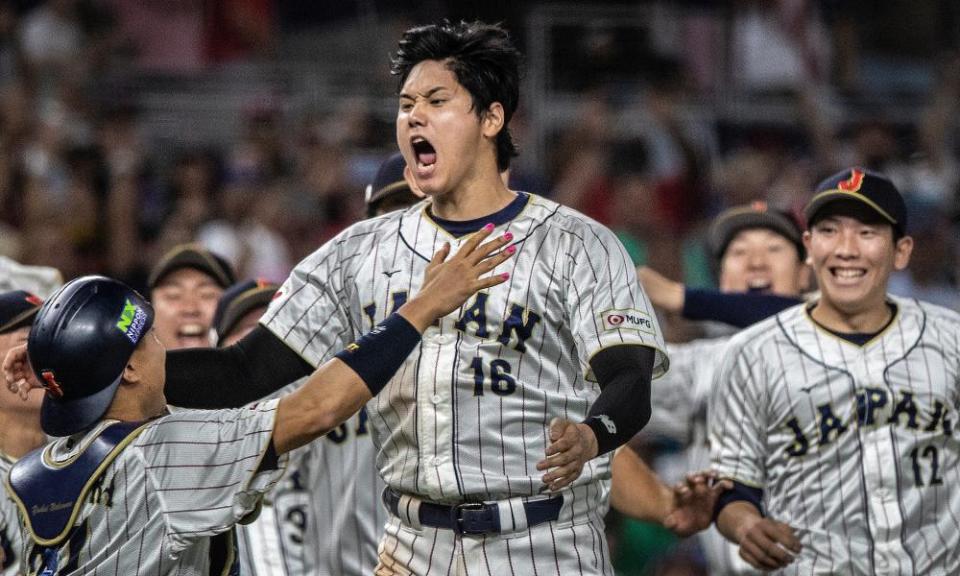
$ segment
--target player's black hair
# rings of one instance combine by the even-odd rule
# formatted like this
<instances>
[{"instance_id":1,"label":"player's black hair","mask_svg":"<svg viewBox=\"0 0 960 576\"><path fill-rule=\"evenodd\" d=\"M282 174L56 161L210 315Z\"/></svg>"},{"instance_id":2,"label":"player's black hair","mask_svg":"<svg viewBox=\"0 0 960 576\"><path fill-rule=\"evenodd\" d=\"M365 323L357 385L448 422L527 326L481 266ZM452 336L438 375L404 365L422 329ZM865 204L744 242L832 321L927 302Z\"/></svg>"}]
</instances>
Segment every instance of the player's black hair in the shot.
<instances>
[{"instance_id":1,"label":"player's black hair","mask_svg":"<svg viewBox=\"0 0 960 576\"><path fill-rule=\"evenodd\" d=\"M518 105L521 55L514 45L507 31L498 24L491 25L477 21L454 23L445 20L437 24L411 28L403 34L396 53L391 60L391 73L398 78L398 94L413 67L425 60L445 61L460 83L471 95L473 108L479 119L493 102L500 102L504 111L504 124L496 139L497 164L500 172L509 168L511 158L517 156L517 149L507 127Z\"/></svg>"},{"instance_id":2,"label":"player's black hair","mask_svg":"<svg viewBox=\"0 0 960 576\"><path fill-rule=\"evenodd\" d=\"M811 231L819 221L832 216L849 216L865 224L890 228L894 245L906 235L874 210L862 202L851 199L841 199L828 204L815 213L808 223L807 228Z\"/></svg>"}]
</instances>

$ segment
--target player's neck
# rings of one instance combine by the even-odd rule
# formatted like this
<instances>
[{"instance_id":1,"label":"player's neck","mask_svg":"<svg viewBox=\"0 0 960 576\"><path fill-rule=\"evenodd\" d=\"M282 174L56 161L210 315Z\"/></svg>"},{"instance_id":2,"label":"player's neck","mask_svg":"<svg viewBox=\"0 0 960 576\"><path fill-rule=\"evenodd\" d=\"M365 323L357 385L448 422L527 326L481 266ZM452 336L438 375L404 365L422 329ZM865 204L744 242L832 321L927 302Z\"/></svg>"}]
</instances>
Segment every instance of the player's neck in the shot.
<instances>
[{"instance_id":1,"label":"player's neck","mask_svg":"<svg viewBox=\"0 0 960 576\"><path fill-rule=\"evenodd\" d=\"M0 416L3 423L0 427L0 452L13 458L18 459L32 450L46 443L46 436L39 427L39 415L35 412L28 414L2 412Z\"/></svg>"},{"instance_id":2,"label":"player's neck","mask_svg":"<svg viewBox=\"0 0 960 576\"><path fill-rule=\"evenodd\" d=\"M516 193L511 191L505 186L498 173L494 173L495 177L489 177L471 180L456 188L446 193L433 196L431 210L434 215L445 220L458 221L474 220L495 213L504 208L516 198Z\"/></svg>"},{"instance_id":3,"label":"player's neck","mask_svg":"<svg viewBox=\"0 0 960 576\"><path fill-rule=\"evenodd\" d=\"M849 334L872 334L880 331L890 322L893 310L884 302L877 306L872 306L856 311L844 311L828 302L821 299L810 313L813 319L822 326L835 332Z\"/></svg>"},{"instance_id":4,"label":"player's neck","mask_svg":"<svg viewBox=\"0 0 960 576\"><path fill-rule=\"evenodd\" d=\"M162 415L166 408L166 402L162 393L152 392L148 387L142 386L138 389L125 388L121 385L114 397L113 401L101 419L110 419L125 422L140 422L152 419Z\"/></svg>"}]
</instances>

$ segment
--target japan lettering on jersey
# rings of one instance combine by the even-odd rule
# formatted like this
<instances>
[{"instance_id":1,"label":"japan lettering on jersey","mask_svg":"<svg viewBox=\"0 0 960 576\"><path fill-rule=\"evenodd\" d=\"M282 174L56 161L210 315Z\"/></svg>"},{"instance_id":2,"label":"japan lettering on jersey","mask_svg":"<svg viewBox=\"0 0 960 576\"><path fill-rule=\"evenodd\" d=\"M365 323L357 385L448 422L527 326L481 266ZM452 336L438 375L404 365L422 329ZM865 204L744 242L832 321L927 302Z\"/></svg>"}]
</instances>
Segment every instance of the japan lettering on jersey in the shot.
<instances>
[{"instance_id":1,"label":"japan lettering on jersey","mask_svg":"<svg viewBox=\"0 0 960 576\"><path fill-rule=\"evenodd\" d=\"M804 547L796 561L781 571L790 574L960 574L960 445L954 430L960 398L960 314L932 305L890 297L897 310L891 325L861 348L820 328L809 315L810 304L794 307L735 336L725 354L708 414L712 458L721 475L763 489L765 510L770 517L793 526Z\"/></svg>"},{"instance_id":2,"label":"japan lettering on jersey","mask_svg":"<svg viewBox=\"0 0 960 576\"><path fill-rule=\"evenodd\" d=\"M425 332L422 342L382 392L367 405L379 470L389 487L435 501L492 500L539 494L544 488L535 465L545 452L548 424L555 416L582 421L600 390L590 375L589 360L600 349L626 343L656 348L655 376L667 369L660 330L650 304L637 282L633 264L612 232L580 214L532 194L518 217L500 224L494 234L513 232L517 254L502 267L512 276L505 284L483 291ZM466 237L455 238L437 226L423 204L354 225L298 265L261 321L311 364L318 364L390 314L418 290L429 258L447 241L457 250ZM609 476L609 457L590 460L575 485L586 489L576 508L601 507L606 493L593 482Z\"/></svg>"}]
</instances>

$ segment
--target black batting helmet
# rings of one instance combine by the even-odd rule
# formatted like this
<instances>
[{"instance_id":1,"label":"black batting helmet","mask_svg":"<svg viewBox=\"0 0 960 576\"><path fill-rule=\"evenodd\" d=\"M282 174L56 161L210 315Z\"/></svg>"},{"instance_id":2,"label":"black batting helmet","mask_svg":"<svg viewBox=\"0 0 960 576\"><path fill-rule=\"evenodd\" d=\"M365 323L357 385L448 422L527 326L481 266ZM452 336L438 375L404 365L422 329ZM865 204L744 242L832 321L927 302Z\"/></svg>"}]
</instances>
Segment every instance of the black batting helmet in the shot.
<instances>
[{"instance_id":1,"label":"black batting helmet","mask_svg":"<svg viewBox=\"0 0 960 576\"><path fill-rule=\"evenodd\" d=\"M68 282L41 307L28 336L28 353L34 372L47 391L41 407L41 427L50 436L66 436L81 432L96 423L110 406L127 364L136 347L153 325L154 313L149 303L137 292L120 282L100 276L87 276Z\"/></svg>"}]
</instances>

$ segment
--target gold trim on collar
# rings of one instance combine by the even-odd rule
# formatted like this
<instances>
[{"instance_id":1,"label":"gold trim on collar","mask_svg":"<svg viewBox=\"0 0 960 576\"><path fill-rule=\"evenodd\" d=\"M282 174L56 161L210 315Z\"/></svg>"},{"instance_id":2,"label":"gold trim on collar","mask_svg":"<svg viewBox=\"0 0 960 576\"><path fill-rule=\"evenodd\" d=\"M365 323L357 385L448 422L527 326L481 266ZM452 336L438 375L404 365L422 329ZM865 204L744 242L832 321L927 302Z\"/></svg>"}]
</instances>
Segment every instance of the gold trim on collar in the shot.
<instances>
[{"instance_id":1,"label":"gold trim on collar","mask_svg":"<svg viewBox=\"0 0 960 576\"><path fill-rule=\"evenodd\" d=\"M889 299L885 299L885 304L892 304L894 308L894 314L885 326L869 340L862 345L857 344L839 336L817 322L812 316L812 311L819 302L819 299L808 303L804 307L804 315L808 321L812 324L815 330L843 343L861 350L864 350L884 337L889 330L898 323L901 315L901 307Z\"/></svg>"}]
</instances>

